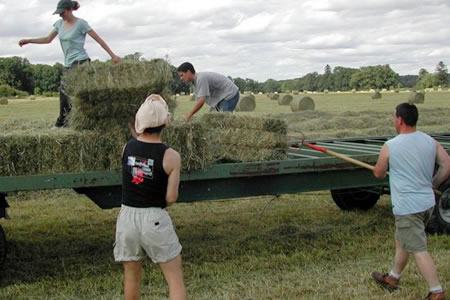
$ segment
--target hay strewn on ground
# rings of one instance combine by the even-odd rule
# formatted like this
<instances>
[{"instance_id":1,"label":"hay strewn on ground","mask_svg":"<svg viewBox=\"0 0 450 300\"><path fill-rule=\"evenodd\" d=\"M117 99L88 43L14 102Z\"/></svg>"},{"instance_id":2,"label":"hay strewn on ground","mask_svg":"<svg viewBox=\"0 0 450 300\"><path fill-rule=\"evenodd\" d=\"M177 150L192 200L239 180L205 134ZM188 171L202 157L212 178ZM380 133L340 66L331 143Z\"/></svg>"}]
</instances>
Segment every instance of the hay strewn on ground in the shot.
<instances>
[{"instance_id":1,"label":"hay strewn on ground","mask_svg":"<svg viewBox=\"0 0 450 300\"><path fill-rule=\"evenodd\" d=\"M118 64L96 62L79 66L66 74L64 78L67 93L72 96L72 110L69 116L70 126L75 129L80 130L86 129L107 130L133 121L136 111L147 96L153 93L161 94L167 102L171 113L175 109L176 103L166 91L172 77L170 66L166 61L159 59L150 61L126 62Z\"/></svg>"},{"instance_id":2,"label":"hay strewn on ground","mask_svg":"<svg viewBox=\"0 0 450 300\"><path fill-rule=\"evenodd\" d=\"M299 130L305 134L307 139L339 138L350 137L397 135L393 123L392 113L369 111L354 112L350 111L339 113L333 113L318 111L300 111L293 113L273 115L276 118L285 118L289 126L288 137L292 140L298 140L300 137ZM449 109L444 107L432 109L420 108L417 129L424 132L429 133L450 132L450 115L443 113Z\"/></svg>"}]
</instances>

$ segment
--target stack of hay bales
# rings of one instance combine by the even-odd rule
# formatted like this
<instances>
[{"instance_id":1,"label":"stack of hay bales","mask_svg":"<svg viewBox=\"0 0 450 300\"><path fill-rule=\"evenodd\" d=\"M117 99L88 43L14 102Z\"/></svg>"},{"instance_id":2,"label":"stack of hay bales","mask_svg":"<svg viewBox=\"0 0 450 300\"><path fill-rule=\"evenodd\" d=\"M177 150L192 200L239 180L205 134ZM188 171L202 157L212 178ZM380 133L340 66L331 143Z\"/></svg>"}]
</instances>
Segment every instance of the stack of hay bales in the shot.
<instances>
[{"instance_id":1,"label":"stack of hay bales","mask_svg":"<svg viewBox=\"0 0 450 300\"><path fill-rule=\"evenodd\" d=\"M287 159L286 150L288 146L287 137L287 125L284 120L237 115L226 113L210 113L202 116L199 121L208 128L208 138L210 147L210 151L214 156L214 161L231 162L242 162Z\"/></svg>"},{"instance_id":2,"label":"stack of hay bales","mask_svg":"<svg viewBox=\"0 0 450 300\"><path fill-rule=\"evenodd\" d=\"M382 97L381 93L379 91L375 91L373 95L370 97L373 99L381 99Z\"/></svg>"},{"instance_id":3,"label":"stack of hay bales","mask_svg":"<svg viewBox=\"0 0 450 300\"><path fill-rule=\"evenodd\" d=\"M280 98L278 100L278 104L281 105L290 105L291 101L293 100L293 96L288 94L287 94L285 95L284 95Z\"/></svg>"},{"instance_id":4,"label":"stack of hay bales","mask_svg":"<svg viewBox=\"0 0 450 300\"><path fill-rule=\"evenodd\" d=\"M0 130L0 176L10 176L42 174L95 171L102 170L120 170L120 159L125 137L120 133L113 132L100 134L93 131L88 131L78 132L70 129L48 130L41 129L36 132L29 130Z\"/></svg>"},{"instance_id":5,"label":"stack of hay bales","mask_svg":"<svg viewBox=\"0 0 450 300\"><path fill-rule=\"evenodd\" d=\"M420 92L411 92L408 98L408 103L413 104L419 104L424 103L425 97L424 93Z\"/></svg>"},{"instance_id":6,"label":"stack of hay bales","mask_svg":"<svg viewBox=\"0 0 450 300\"><path fill-rule=\"evenodd\" d=\"M7 105L9 103L7 98L1 98L0 101L0 105Z\"/></svg>"},{"instance_id":7,"label":"stack of hay bales","mask_svg":"<svg viewBox=\"0 0 450 300\"><path fill-rule=\"evenodd\" d=\"M315 105L314 100L310 97L307 96L300 99L298 98L293 99L290 104L292 113L293 112L309 110L313 110L315 109Z\"/></svg>"},{"instance_id":8,"label":"stack of hay bales","mask_svg":"<svg viewBox=\"0 0 450 300\"><path fill-rule=\"evenodd\" d=\"M95 62L88 64L84 64L72 70L65 75L64 79L68 94L72 96L72 110L69 116L70 127L79 130L88 129L107 130L133 122L136 111L147 96L154 93L161 94L168 104L169 109L172 113L176 106L176 102L172 100L167 91L168 86L172 79L172 75L170 65L162 59L158 59L150 61L129 61L118 64Z\"/></svg>"},{"instance_id":9,"label":"stack of hay bales","mask_svg":"<svg viewBox=\"0 0 450 300\"><path fill-rule=\"evenodd\" d=\"M256 105L255 96L251 94L240 98L239 102L238 102L236 107L235 110L239 112L240 111L245 112L254 111L256 107Z\"/></svg>"},{"instance_id":10,"label":"stack of hay bales","mask_svg":"<svg viewBox=\"0 0 450 300\"><path fill-rule=\"evenodd\" d=\"M11 176L41 174L100 171L108 170L115 171L120 171L120 159L124 144L131 136L124 130L105 131L89 130L78 131L68 128L53 130L47 125L47 129L31 129L34 124L22 128L16 124L10 126L2 124L0 128L0 176ZM163 141L179 152L182 158L182 167L183 171L202 169L214 162L214 157L209 149L209 141L207 137L208 130L204 125L198 122L175 122L164 130Z\"/></svg>"},{"instance_id":11,"label":"stack of hay bales","mask_svg":"<svg viewBox=\"0 0 450 300\"><path fill-rule=\"evenodd\" d=\"M152 93L160 93L167 101L171 112L175 110L175 103L165 92L171 77L170 67L165 61L157 60L149 62L124 62L118 65L103 63L84 64L66 75L65 81L73 101L73 109L69 117L72 128L53 130L48 129L32 130L24 127L12 131L0 123L0 176L8 176L114 170L119 171L123 146L131 136L127 124L134 123L135 112L147 96ZM286 158L287 140L286 136L287 126L283 120L266 119L222 113L215 113L187 122L174 122L163 132L163 141L181 154L183 172L204 168L215 161L252 161L282 159Z\"/></svg>"}]
</instances>

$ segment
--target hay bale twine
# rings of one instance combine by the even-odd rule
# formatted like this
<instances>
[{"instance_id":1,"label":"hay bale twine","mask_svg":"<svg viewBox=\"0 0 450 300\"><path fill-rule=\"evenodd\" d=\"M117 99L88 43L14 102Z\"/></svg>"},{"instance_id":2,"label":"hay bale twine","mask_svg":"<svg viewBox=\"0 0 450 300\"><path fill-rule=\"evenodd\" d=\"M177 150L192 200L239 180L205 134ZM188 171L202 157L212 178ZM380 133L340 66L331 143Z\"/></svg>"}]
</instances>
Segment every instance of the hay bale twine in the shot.
<instances>
[{"instance_id":1,"label":"hay bale twine","mask_svg":"<svg viewBox=\"0 0 450 300\"><path fill-rule=\"evenodd\" d=\"M373 99L381 99L382 97L381 93L378 91L377 91L370 97Z\"/></svg>"},{"instance_id":2,"label":"hay bale twine","mask_svg":"<svg viewBox=\"0 0 450 300\"><path fill-rule=\"evenodd\" d=\"M315 109L315 105L314 100L310 97L307 96L300 99L298 98L293 99L290 104L292 112L308 110L313 110Z\"/></svg>"},{"instance_id":3,"label":"hay bale twine","mask_svg":"<svg viewBox=\"0 0 450 300\"><path fill-rule=\"evenodd\" d=\"M8 99L7 98L3 98L1 99L0 100L0 105L7 105L8 103Z\"/></svg>"},{"instance_id":4,"label":"hay bale twine","mask_svg":"<svg viewBox=\"0 0 450 300\"><path fill-rule=\"evenodd\" d=\"M241 98L238 103L235 110L238 111L254 111L256 107L256 103L254 95L250 95L252 94L248 95L247 95Z\"/></svg>"},{"instance_id":5,"label":"hay bale twine","mask_svg":"<svg viewBox=\"0 0 450 300\"><path fill-rule=\"evenodd\" d=\"M293 96L288 94L287 94L282 97L278 99L278 104L281 105L289 105L293 99Z\"/></svg>"},{"instance_id":6,"label":"hay bale twine","mask_svg":"<svg viewBox=\"0 0 450 300\"><path fill-rule=\"evenodd\" d=\"M417 104L424 103L424 93L420 92L411 92L408 98L408 103L413 104Z\"/></svg>"},{"instance_id":7,"label":"hay bale twine","mask_svg":"<svg viewBox=\"0 0 450 300\"><path fill-rule=\"evenodd\" d=\"M278 100L279 98L279 94L274 94L271 96L271 100Z\"/></svg>"}]
</instances>

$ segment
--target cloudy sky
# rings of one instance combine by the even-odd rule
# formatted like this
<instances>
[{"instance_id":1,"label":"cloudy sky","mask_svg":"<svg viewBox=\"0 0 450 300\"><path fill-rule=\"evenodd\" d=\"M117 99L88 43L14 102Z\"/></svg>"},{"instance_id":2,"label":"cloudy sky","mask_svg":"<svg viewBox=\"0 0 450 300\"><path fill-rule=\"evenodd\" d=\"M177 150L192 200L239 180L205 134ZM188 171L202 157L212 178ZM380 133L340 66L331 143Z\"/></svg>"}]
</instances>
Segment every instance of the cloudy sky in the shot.
<instances>
[{"instance_id":1,"label":"cloudy sky","mask_svg":"<svg viewBox=\"0 0 450 300\"><path fill-rule=\"evenodd\" d=\"M433 72L439 60L450 65L450 0L229 0L225 1L205 0L167 0L163 1L145 0L80 0L81 7L74 15L86 20L119 56L139 52L147 59L168 56L171 63L176 66L185 61L191 61L198 71L213 71L234 77L251 78L262 82L271 77L278 80L300 77L310 72L323 73L325 65L357 68L370 65L389 64L400 75L417 74L421 67ZM51 64L64 61L58 39L47 45L26 45L21 49L17 44L20 39L46 36L52 29L52 24L60 17L52 14L56 7L57 0L0 0L0 57L19 56L28 58L30 62ZM105 60L110 57L88 36L86 48L91 58Z\"/></svg>"}]
</instances>

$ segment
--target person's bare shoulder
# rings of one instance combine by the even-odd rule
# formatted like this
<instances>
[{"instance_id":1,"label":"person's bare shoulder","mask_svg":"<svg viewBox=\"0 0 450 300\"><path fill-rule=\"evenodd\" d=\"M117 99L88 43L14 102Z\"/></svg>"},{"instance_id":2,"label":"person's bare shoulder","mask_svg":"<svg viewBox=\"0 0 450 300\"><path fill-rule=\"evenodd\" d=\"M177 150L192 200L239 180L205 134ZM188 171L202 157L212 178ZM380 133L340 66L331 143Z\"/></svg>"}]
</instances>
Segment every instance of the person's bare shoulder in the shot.
<instances>
[{"instance_id":1,"label":"person's bare shoulder","mask_svg":"<svg viewBox=\"0 0 450 300\"><path fill-rule=\"evenodd\" d=\"M179 153L175 150L171 148L168 148L165 153L164 155L163 164L168 167L168 169L180 168L181 164L181 157Z\"/></svg>"}]
</instances>

